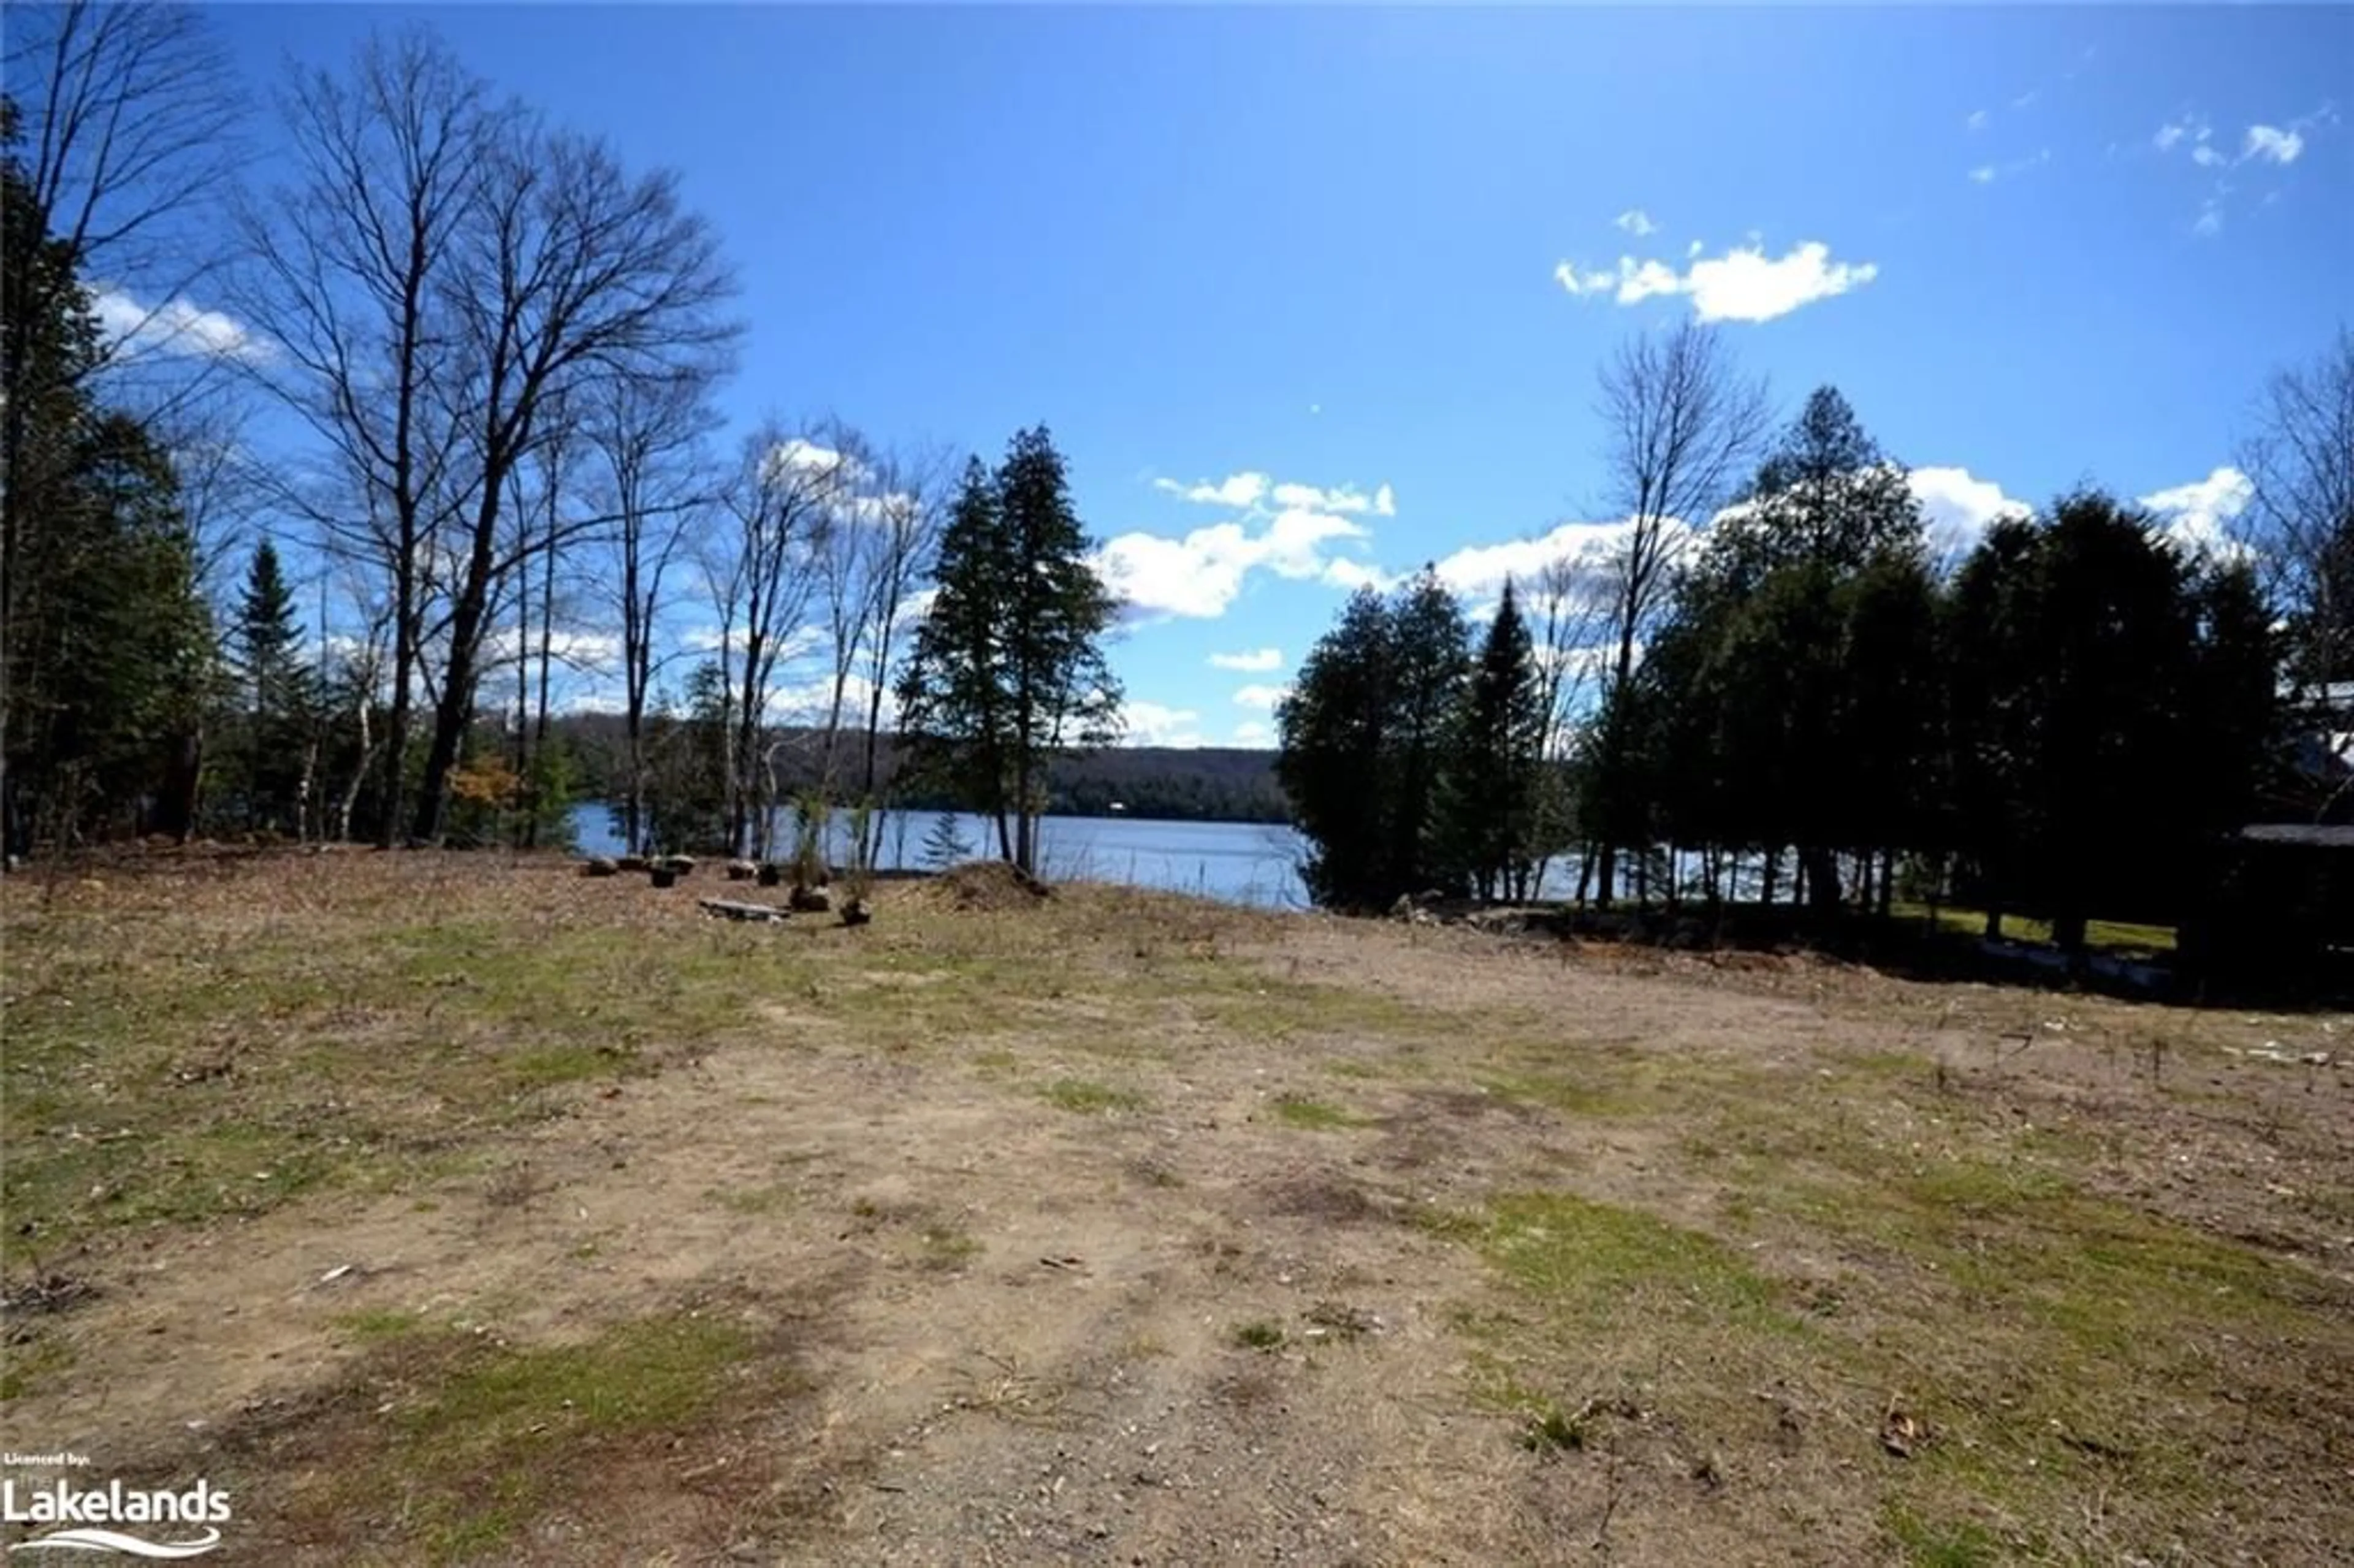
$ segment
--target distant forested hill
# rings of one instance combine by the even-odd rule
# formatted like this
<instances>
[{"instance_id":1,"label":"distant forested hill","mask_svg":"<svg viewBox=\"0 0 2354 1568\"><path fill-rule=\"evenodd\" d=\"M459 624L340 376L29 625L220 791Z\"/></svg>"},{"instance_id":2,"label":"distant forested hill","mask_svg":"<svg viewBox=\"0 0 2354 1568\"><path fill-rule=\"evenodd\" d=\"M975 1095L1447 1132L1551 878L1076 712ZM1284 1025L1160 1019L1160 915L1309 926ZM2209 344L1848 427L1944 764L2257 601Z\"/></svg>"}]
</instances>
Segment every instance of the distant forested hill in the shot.
<instances>
[{"instance_id":1,"label":"distant forested hill","mask_svg":"<svg viewBox=\"0 0 2354 1568\"><path fill-rule=\"evenodd\" d=\"M1050 776L1050 811L1062 815L1108 816L1116 801L1127 816L1181 820L1288 822L1288 805L1274 776L1275 752L1233 748L1119 747L1057 762ZM617 714L586 713L559 717L555 727L570 747L578 768L575 793L588 799L615 799L622 748L622 720ZM822 736L815 730L784 729L774 732L779 786L788 789L814 780ZM897 804L919 810L947 809L959 804L936 792L912 791L896 796ZM854 781L863 772L858 736L844 736L843 775ZM887 736L881 749L880 767L886 780L895 767L894 748Z\"/></svg>"}]
</instances>

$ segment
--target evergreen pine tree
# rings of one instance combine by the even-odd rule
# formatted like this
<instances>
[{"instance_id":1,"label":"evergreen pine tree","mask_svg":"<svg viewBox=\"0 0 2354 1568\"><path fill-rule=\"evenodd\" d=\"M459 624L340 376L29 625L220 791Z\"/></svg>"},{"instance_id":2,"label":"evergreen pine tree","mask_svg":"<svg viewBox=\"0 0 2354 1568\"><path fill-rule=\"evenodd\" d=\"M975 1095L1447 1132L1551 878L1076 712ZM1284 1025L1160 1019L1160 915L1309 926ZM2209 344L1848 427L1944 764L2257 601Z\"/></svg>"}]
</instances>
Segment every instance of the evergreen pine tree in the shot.
<instances>
[{"instance_id":1,"label":"evergreen pine tree","mask_svg":"<svg viewBox=\"0 0 2354 1568\"><path fill-rule=\"evenodd\" d=\"M953 783L971 806L997 819L1000 853L1027 872L1036 873L1036 827L1050 759L1072 748L1102 745L1117 734L1119 689L1098 646L1118 606L1087 561L1092 547L1071 503L1064 461L1044 426L1017 433L994 475L971 461L940 544L936 599L920 626L898 689L902 726L920 773L937 781Z\"/></svg>"},{"instance_id":2,"label":"evergreen pine tree","mask_svg":"<svg viewBox=\"0 0 2354 1568\"><path fill-rule=\"evenodd\" d=\"M1514 587L1509 577L1474 667L1458 735L1447 795L1448 833L1480 897L1526 896L1528 874L1535 860L1540 752L1545 721L1531 637L1519 609Z\"/></svg>"},{"instance_id":3,"label":"evergreen pine tree","mask_svg":"<svg viewBox=\"0 0 2354 1568\"><path fill-rule=\"evenodd\" d=\"M315 701L313 673L300 659L301 635L294 599L273 546L265 540L254 551L230 635L230 664L239 698L232 752L247 825L282 831L299 830L308 747L313 726Z\"/></svg>"},{"instance_id":4,"label":"evergreen pine tree","mask_svg":"<svg viewBox=\"0 0 2354 1568\"><path fill-rule=\"evenodd\" d=\"M1373 589L1362 587L1347 601L1337 624L1312 647L1276 715L1280 739L1275 771L1290 806L1293 826L1312 846L1300 872L1312 899L1327 908L1374 908L1397 894L1387 879L1389 785L1386 743L1393 704L1394 672L1390 609Z\"/></svg>"}]
</instances>

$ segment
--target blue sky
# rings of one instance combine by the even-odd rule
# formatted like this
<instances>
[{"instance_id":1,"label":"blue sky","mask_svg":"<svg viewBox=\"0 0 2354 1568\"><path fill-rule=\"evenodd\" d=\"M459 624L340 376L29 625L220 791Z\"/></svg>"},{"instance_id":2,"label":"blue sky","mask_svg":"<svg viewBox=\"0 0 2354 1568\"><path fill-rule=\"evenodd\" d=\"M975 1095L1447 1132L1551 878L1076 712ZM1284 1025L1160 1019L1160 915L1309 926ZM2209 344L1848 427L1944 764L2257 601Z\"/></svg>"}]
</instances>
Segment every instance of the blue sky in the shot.
<instances>
[{"instance_id":1,"label":"blue sky","mask_svg":"<svg viewBox=\"0 0 2354 1568\"><path fill-rule=\"evenodd\" d=\"M1138 739L1256 743L1269 734L1264 703L1335 614L1348 581L1444 560L1474 596L1532 551L1487 549L1603 517L1595 369L1627 334L1695 312L1716 316L1786 408L1830 380L1956 528L2087 480L2215 515L2233 503L2231 454L2244 408L2271 369L2315 352L2354 303L2354 10L2299 9L1588 9L644 6L390 7L223 6L214 18L252 80L266 83L283 53L339 63L371 25L429 17L478 72L648 164L674 164L740 267L749 339L725 408L737 422L835 412L881 439L929 438L994 457L1014 428L1044 419L1069 458L1080 512L1140 607L1114 650ZM1212 659L1276 650L1246 671Z\"/></svg>"}]
</instances>

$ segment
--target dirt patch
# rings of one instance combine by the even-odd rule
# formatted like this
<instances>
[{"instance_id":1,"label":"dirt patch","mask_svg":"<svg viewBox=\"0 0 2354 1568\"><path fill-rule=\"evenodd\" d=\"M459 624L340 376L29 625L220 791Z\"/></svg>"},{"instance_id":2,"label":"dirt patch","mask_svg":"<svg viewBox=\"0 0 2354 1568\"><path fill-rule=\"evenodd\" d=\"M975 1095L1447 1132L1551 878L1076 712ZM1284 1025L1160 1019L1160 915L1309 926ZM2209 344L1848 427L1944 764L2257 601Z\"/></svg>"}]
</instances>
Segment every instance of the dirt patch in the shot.
<instances>
[{"instance_id":1,"label":"dirt patch","mask_svg":"<svg viewBox=\"0 0 2354 1568\"><path fill-rule=\"evenodd\" d=\"M1038 879L1004 861L981 861L956 865L917 885L918 899L963 912L1000 913L1027 908L1053 895L1053 890Z\"/></svg>"},{"instance_id":2,"label":"dirt patch","mask_svg":"<svg viewBox=\"0 0 2354 1568\"><path fill-rule=\"evenodd\" d=\"M868 931L708 923L677 892L492 856L249 856L110 864L86 885L0 886L6 948L6 1446L21 1454L70 1447L122 1476L235 1485L234 1545L269 1562L1808 1562L2326 1561L2353 1531L2354 1080L2300 1060L2354 1027L2331 1018L2197 1013L1981 986L1927 987L1820 963L1723 968L1695 955L1554 951L1429 927L1278 918L1080 885L1044 899L983 868L976 910L937 883L885 885Z\"/></svg>"}]
</instances>

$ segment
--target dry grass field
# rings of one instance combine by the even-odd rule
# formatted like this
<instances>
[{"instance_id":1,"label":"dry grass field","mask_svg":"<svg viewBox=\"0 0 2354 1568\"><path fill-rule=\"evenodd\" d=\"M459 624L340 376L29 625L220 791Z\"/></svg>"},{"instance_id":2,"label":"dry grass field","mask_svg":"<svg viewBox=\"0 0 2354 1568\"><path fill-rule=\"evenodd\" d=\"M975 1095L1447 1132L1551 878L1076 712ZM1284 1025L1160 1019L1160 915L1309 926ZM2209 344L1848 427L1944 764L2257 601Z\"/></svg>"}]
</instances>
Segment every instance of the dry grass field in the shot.
<instances>
[{"instance_id":1,"label":"dry grass field","mask_svg":"<svg viewBox=\"0 0 2354 1568\"><path fill-rule=\"evenodd\" d=\"M1521 943L1448 929L1262 915L1095 885L1036 900L981 873L884 888L873 927L735 925L699 914L708 870L665 892L544 860L355 853L151 857L0 885L5 1229L0 1445L90 1454L100 1472L232 1493L219 1563L2326 1563L2354 1542L2354 1020L2185 1011L1988 985L1917 985L1809 959Z\"/></svg>"}]
</instances>

